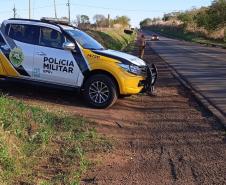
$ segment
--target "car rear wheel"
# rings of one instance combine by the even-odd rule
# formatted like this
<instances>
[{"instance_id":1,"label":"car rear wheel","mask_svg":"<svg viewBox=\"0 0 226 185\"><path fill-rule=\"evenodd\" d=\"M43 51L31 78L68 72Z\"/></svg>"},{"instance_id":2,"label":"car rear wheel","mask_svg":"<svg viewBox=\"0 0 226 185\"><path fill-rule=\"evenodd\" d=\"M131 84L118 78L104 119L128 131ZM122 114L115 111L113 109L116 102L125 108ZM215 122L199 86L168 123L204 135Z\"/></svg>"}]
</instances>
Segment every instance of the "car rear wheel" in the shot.
<instances>
[{"instance_id":1,"label":"car rear wheel","mask_svg":"<svg viewBox=\"0 0 226 185\"><path fill-rule=\"evenodd\" d=\"M90 77L85 83L84 87L84 91L83 94L86 101L89 105L95 108L108 108L110 107L116 102L117 98L117 90L116 86L114 82L109 76L100 74L99 75L95 75Z\"/></svg>"}]
</instances>

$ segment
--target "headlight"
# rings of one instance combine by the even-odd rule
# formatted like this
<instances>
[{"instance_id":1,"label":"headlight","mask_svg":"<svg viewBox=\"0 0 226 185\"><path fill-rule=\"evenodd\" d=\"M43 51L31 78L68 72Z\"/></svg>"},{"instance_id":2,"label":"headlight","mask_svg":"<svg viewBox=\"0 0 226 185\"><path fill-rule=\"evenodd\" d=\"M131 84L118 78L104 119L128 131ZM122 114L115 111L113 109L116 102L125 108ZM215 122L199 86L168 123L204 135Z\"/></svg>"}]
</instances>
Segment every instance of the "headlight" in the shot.
<instances>
[{"instance_id":1,"label":"headlight","mask_svg":"<svg viewBox=\"0 0 226 185\"><path fill-rule=\"evenodd\" d=\"M136 75L141 75L142 73L142 69L138 66L134 65L130 65L121 63L121 64L118 65L128 72Z\"/></svg>"}]
</instances>

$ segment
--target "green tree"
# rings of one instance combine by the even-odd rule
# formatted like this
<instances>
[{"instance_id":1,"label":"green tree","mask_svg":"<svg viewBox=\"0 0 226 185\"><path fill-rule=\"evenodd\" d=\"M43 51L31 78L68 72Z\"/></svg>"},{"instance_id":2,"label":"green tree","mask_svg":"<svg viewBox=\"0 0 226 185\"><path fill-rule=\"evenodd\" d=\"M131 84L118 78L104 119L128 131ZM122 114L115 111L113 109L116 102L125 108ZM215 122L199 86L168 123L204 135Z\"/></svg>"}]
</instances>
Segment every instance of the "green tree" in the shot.
<instances>
[{"instance_id":1,"label":"green tree","mask_svg":"<svg viewBox=\"0 0 226 185\"><path fill-rule=\"evenodd\" d=\"M176 19L177 17L180 13L181 12L172 12L170 13L164 14L162 21L163 20L164 21L168 21L172 19Z\"/></svg>"},{"instance_id":2,"label":"green tree","mask_svg":"<svg viewBox=\"0 0 226 185\"><path fill-rule=\"evenodd\" d=\"M217 0L213 1L212 5L204 10L201 9L197 15L196 14L196 18L195 16L196 22L199 27L203 27L207 29L208 30L214 30L218 28L219 27L224 27L226 19L226 1L224 0Z\"/></svg>"},{"instance_id":3,"label":"green tree","mask_svg":"<svg viewBox=\"0 0 226 185\"><path fill-rule=\"evenodd\" d=\"M86 15L81 15L80 20L81 18L81 23L84 24L89 24L90 22L89 17Z\"/></svg>"},{"instance_id":4,"label":"green tree","mask_svg":"<svg viewBox=\"0 0 226 185\"><path fill-rule=\"evenodd\" d=\"M176 17L185 24L187 25L188 24L192 22L193 22L193 15L189 12L185 12L180 14Z\"/></svg>"},{"instance_id":5,"label":"green tree","mask_svg":"<svg viewBox=\"0 0 226 185\"><path fill-rule=\"evenodd\" d=\"M216 15L219 20L218 19L219 24L225 24L226 18L226 0L214 0L210 8Z\"/></svg>"},{"instance_id":6,"label":"green tree","mask_svg":"<svg viewBox=\"0 0 226 185\"><path fill-rule=\"evenodd\" d=\"M210 9L206 8L201 8L203 9L200 9L198 13L194 16L194 20L198 27L203 27L207 29L210 29L211 28L210 21L210 16L208 14L208 10Z\"/></svg>"},{"instance_id":7,"label":"green tree","mask_svg":"<svg viewBox=\"0 0 226 185\"><path fill-rule=\"evenodd\" d=\"M148 26L152 24L152 19L148 18L144 19L144 20L140 22L140 27L143 27Z\"/></svg>"},{"instance_id":8,"label":"green tree","mask_svg":"<svg viewBox=\"0 0 226 185\"><path fill-rule=\"evenodd\" d=\"M130 18L126 16L117 16L114 21L115 23L120 24L124 27L126 27L130 25Z\"/></svg>"}]
</instances>

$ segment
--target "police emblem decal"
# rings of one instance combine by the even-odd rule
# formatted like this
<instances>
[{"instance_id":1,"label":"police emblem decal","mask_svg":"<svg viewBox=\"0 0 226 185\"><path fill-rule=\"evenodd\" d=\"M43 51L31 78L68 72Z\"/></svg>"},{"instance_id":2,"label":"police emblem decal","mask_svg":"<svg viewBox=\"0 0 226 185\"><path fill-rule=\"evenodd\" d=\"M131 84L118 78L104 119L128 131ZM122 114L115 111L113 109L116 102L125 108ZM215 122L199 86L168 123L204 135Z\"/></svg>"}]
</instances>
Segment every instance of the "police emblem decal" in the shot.
<instances>
[{"instance_id":1,"label":"police emblem decal","mask_svg":"<svg viewBox=\"0 0 226 185\"><path fill-rule=\"evenodd\" d=\"M12 63L15 67L19 67L22 63L24 59L24 55L22 49L18 47L16 47L12 50L11 51L9 55L9 58Z\"/></svg>"}]
</instances>

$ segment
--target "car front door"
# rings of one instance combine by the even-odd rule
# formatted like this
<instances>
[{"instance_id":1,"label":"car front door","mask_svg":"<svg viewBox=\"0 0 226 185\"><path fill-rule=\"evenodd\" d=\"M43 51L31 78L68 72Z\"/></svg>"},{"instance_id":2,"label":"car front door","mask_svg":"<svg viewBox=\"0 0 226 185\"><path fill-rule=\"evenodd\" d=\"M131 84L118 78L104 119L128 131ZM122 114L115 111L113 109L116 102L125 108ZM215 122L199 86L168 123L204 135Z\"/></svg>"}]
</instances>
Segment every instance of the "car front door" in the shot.
<instances>
[{"instance_id":1,"label":"car front door","mask_svg":"<svg viewBox=\"0 0 226 185\"><path fill-rule=\"evenodd\" d=\"M61 32L51 28L44 27L40 27L40 31L39 44L36 46L34 56L34 61L33 76L36 80L55 84L71 86L78 86L78 78L80 74L80 70L73 56L72 51L66 50L63 49L63 44L65 41L65 37Z\"/></svg>"}]
</instances>

